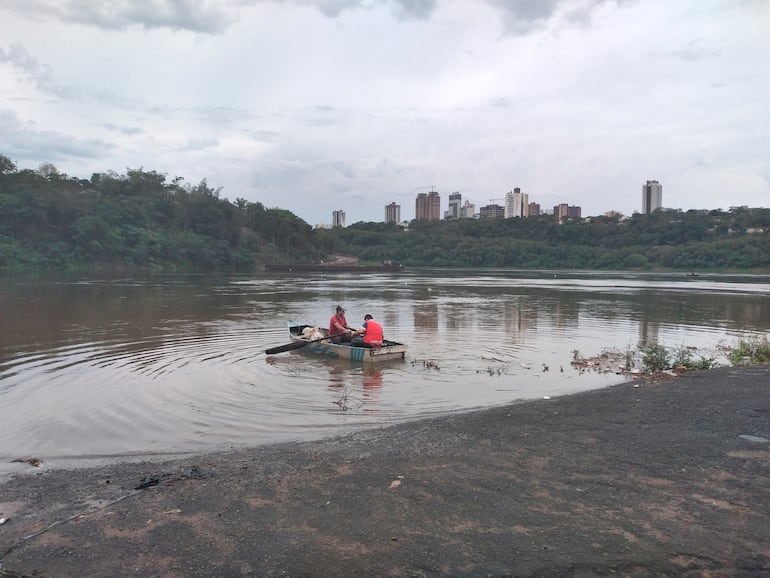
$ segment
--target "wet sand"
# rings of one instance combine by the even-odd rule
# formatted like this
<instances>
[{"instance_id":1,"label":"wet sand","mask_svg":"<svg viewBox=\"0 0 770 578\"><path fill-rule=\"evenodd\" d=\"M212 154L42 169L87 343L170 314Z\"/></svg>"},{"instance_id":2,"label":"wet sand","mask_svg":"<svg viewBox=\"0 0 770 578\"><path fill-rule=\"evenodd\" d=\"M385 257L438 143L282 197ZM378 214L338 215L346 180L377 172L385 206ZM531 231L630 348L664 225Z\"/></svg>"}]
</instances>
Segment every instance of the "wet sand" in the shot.
<instances>
[{"instance_id":1,"label":"wet sand","mask_svg":"<svg viewBox=\"0 0 770 578\"><path fill-rule=\"evenodd\" d=\"M436 576L770 576L770 365L689 373L668 381L627 383L603 390L421 421L315 442L291 443L158 463L123 464L84 470L35 471L0 480L0 542L1 576Z\"/></svg>"}]
</instances>

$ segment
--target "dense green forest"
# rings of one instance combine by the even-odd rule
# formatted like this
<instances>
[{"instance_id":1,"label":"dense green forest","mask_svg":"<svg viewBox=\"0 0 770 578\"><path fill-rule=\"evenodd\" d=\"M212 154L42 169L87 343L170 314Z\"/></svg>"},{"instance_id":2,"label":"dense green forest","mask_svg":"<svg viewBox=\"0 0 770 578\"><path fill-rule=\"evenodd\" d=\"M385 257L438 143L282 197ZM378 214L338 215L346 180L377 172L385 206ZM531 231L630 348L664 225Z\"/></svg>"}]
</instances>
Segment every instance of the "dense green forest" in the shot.
<instances>
[{"instance_id":1,"label":"dense green forest","mask_svg":"<svg viewBox=\"0 0 770 578\"><path fill-rule=\"evenodd\" d=\"M551 216L487 220L461 220L445 222L411 222L409 232L395 231L393 225L360 223L338 231L338 250L372 261L387 257L404 264L442 267L465 266L505 267L531 269L555 268L578 269L660 269L725 271L730 270L770 270L770 209L736 207L727 212L660 210L648 215L636 214L629 218L603 217L558 222Z\"/></svg>"},{"instance_id":2,"label":"dense green forest","mask_svg":"<svg viewBox=\"0 0 770 578\"><path fill-rule=\"evenodd\" d=\"M90 180L71 178L59 173L53 165L45 164L35 171L17 169L12 161L0 154L0 268L60 267L65 268L144 268L184 270L253 270L259 260L285 259L287 255L298 260L322 258L326 253L323 244L326 240L291 212L237 199L234 203L219 197L220 191L210 188L205 180L194 186L185 185L179 177L168 183L164 174L138 169L119 175L112 172L93 174Z\"/></svg>"},{"instance_id":3,"label":"dense green forest","mask_svg":"<svg viewBox=\"0 0 770 578\"><path fill-rule=\"evenodd\" d=\"M379 262L386 258L410 266L619 269L736 270L770 271L770 208L733 207L729 211L661 210L649 215L636 214L628 218L604 217L556 222L552 216L491 220L466 220L410 223L407 231L391 223L357 223L345 228L315 230L289 211L238 198L232 203L203 181L193 186L178 177L168 182L165 174L129 168L124 176L111 172L93 174L90 180L68 177L47 163L34 170L19 170L10 159L0 154L0 268L144 268L164 270L228 270L251 271L270 261L316 261L337 253L358 257L364 262Z\"/></svg>"}]
</instances>

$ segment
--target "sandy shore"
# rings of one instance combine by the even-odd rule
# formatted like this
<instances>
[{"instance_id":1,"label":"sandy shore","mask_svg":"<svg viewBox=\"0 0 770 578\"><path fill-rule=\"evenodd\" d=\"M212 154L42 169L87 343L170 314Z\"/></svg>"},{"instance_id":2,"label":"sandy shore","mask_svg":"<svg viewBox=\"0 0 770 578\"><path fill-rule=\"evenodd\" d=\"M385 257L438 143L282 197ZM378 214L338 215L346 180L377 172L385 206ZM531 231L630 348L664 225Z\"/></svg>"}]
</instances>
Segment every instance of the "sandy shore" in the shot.
<instances>
[{"instance_id":1,"label":"sandy shore","mask_svg":"<svg viewBox=\"0 0 770 578\"><path fill-rule=\"evenodd\" d=\"M161 463L124 464L94 469L37 472L0 481L0 576L434 576L770 576L770 366L693 372L659 384L628 383L603 390L399 425L316 442L285 444Z\"/></svg>"}]
</instances>

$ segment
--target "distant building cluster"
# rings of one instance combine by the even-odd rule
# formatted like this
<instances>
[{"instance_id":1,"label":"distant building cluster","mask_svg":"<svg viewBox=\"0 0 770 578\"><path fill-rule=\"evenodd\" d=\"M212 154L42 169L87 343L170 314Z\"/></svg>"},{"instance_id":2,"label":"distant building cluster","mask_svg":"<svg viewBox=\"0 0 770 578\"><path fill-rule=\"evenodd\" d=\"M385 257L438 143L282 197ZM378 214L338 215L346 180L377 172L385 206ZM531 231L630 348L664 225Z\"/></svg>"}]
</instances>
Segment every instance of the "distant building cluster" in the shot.
<instances>
[{"instance_id":1,"label":"distant building cluster","mask_svg":"<svg viewBox=\"0 0 770 578\"><path fill-rule=\"evenodd\" d=\"M443 220L470 219L494 219L527 218L544 214L539 203L529 201L529 195L523 192L518 186L505 194L504 198L490 199L488 204L481 206L477 213L475 204L463 199L460 191L449 193L447 210L443 212ZM434 187L430 187L431 191L418 193L415 200L415 221L441 221L441 197ZM642 213L648 214L662 208L662 186L657 180L648 180L642 187ZM582 207L561 203L553 207L553 217L560 222L565 219L582 219ZM384 223L401 223L401 206L394 201L385 206ZM334 210L332 227L345 227L345 212L341 210ZM605 212L605 216L620 216L617 211Z\"/></svg>"},{"instance_id":2,"label":"distant building cluster","mask_svg":"<svg viewBox=\"0 0 770 578\"><path fill-rule=\"evenodd\" d=\"M505 194L504 198L496 199L490 199L488 204L481 206L477 213L475 204L467 200L463 201L461 193L456 191L449 195L448 208L443 215L444 220L467 219L494 219L523 218L542 215L541 208L538 203L529 201L529 196L517 187ZM440 213L440 197L437 191L432 189L429 193L418 193L416 200L415 220L438 220ZM558 218L580 216L580 207L570 207L562 211L561 208L567 205L560 205L554 208L554 213L561 216Z\"/></svg>"}]
</instances>

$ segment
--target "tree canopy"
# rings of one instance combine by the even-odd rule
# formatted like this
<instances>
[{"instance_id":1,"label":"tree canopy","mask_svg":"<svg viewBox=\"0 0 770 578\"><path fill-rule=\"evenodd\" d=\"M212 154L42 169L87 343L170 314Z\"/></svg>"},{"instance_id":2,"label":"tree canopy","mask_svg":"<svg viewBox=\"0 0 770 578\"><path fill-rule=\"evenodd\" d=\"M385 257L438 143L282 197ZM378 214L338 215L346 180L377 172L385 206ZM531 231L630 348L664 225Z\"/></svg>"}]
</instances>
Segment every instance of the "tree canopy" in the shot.
<instances>
[{"instance_id":1,"label":"tree canopy","mask_svg":"<svg viewBox=\"0 0 770 578\"><path fill-rule=\"evenodd\" d=\"M407 230L394 224L360 222L345 228L315 229L289 211L238 198L233 202L220 197L221 189L211 188L205 179L193 186L177 176L169 182L165 173L129 168L123 176L114 172L94 173L89 180L68 177L50 163L44 163L36 170L19 170L12 160L0 154L0 268L145 268L169 270L253 270L263 263L274 261L303 262L323 260L336 253L357 257L363 262L380 262L385 259L410 266L544 268L716 270L770 270L770 209L741 206L722 211L660 209L652 214L556 221L552 215L526 218L411 222Z\"/></svg>"}]
</instances>

